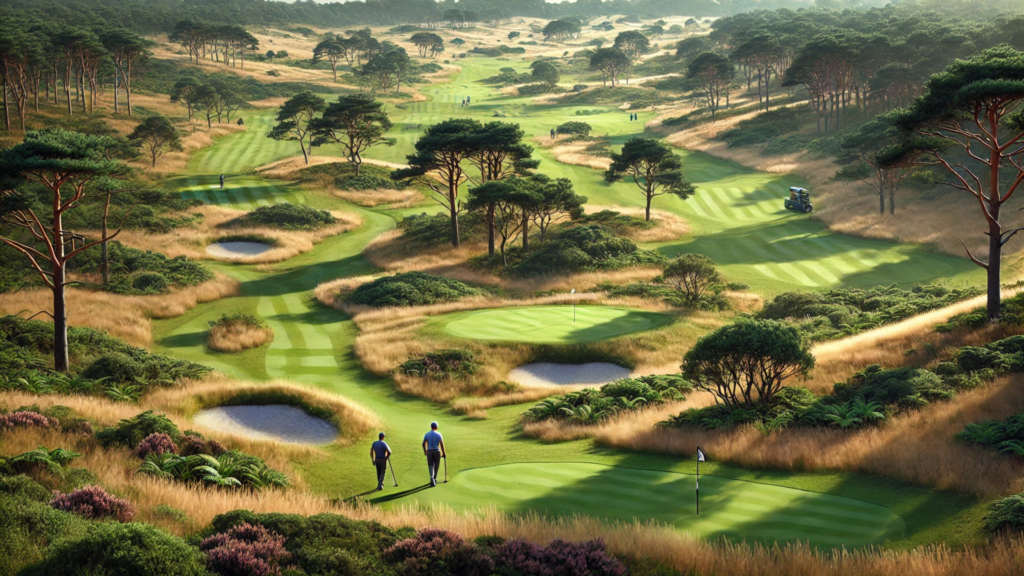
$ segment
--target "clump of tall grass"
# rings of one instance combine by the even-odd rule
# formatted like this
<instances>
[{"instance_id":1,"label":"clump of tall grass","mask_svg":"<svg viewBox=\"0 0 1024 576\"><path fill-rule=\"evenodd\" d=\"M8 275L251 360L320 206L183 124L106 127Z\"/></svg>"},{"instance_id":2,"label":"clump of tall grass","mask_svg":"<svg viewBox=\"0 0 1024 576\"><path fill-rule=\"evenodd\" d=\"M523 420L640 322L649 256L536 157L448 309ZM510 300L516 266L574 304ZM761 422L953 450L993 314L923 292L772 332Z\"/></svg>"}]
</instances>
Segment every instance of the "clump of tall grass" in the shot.
<instances>
[{"instance_id":1,"label":"clump of tall grass","mask_svg":"<svg viewBox=\"0 0 1024 576\"><path fill-rule=\"evenodd\" d=\"M207 338L207 344L209 348L222 352L237 352L266 345L273 341L274 331L262 319L249 314L236 313L231 315L225 314L216 320L210 322L210 328Z\"/></svg>"}]
</instances>

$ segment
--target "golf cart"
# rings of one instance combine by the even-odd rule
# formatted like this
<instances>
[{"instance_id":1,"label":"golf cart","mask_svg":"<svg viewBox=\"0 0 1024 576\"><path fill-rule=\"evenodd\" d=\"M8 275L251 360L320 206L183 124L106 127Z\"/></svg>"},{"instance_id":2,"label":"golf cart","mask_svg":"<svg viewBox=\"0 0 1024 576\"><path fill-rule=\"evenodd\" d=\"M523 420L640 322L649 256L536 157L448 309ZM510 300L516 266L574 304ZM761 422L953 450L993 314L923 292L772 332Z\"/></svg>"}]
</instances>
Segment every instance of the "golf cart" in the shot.
<instances>
[{"instance_id":1,"label":"golf cart","mask_svg":"<svg viewBox=\"0 0 1024 576\"><path fill-rule=\"evenodd\" d=\"M813 209L809 196L809 192L805 189L797 187L790 187L790 197L784 201L784 205L786 209L792 211L800 213L811 213Z\"/></svg>"}]
</instances>

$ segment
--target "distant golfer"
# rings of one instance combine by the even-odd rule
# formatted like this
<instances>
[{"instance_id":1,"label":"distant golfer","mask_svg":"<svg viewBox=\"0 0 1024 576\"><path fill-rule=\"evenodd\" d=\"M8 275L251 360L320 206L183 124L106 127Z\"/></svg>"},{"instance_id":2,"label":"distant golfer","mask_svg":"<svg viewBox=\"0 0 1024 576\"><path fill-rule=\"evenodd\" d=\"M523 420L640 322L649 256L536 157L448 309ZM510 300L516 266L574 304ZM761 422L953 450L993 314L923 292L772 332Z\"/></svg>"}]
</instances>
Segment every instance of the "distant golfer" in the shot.
<instances>
[{"instance_id":1,"label":"distant golfer","mask_svg":"<svg viewBox=\"0 0 1024 576\"><path fill-rule=\"evenodd\" d=\"M550 136L552 140L553 139L556 137L556 133L555 129L552 128L550 132Z\"/></svg>"},{"instance_id":2,"label":"distant golfer","mask_svg":"<svg viewBox=\"0 0 1024 576\"><path fill-rule=\"evenodd\" d=\"M225 184L225 175L223 174L221 174L219 179L220 181L220 188L223 189Z\"/></svg>"},{"instance_id":3,"label":"distant golfer","mask_svg":"<svg viewBox=\"0 0 1024 576\"><path fill-rule=\"evenodd\" d=\"M386 474L388 459L392 453L388 445L384 440L385 434L381 432L378 440L372 444L370 453L372 462L376 468L378 484L377 491L383 490L383 485Z\"/></svg>"},{"instance_id":4,"label":"distant golfer","mask_svg":"<svg viewBox=\"0 0 1024 576\"><path fill-rule=\"evenodd\" d=\"M441 463L441 459L446 456L445 446L442 435L437 430L438 426L437 422L432 422L430 426L431 430L425 434L422 444L422 447L427 458L428 468L430 475L430 486L436 486L436 478Z\"/></svg>"}]
</instances>

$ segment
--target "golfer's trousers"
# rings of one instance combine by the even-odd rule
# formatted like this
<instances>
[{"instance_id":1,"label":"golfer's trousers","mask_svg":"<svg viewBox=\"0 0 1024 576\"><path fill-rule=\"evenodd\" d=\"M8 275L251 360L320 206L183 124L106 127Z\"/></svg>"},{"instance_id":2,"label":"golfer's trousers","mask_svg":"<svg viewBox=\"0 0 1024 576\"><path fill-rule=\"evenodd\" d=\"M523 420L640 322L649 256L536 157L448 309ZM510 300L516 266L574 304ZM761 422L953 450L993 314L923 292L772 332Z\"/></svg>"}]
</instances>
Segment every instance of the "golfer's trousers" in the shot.
<instances>
[{"instance_id":1,"label":"golfer's trousers","mask_svg":"<svg viewBox=\"0 0 1024 576\"><path fill-rule=\"evenodd\" d=\"M436 482L437 475L441 462L441 454L440 450L427 450L427 460L431 481Z\"/></svg>"},{"instance_id":2,"label":"golfer's trousers","mask_svg":"<svg viewBox=\"0 0 1024 576\"><path fill-rule=\"evenodd\" d=\"M376 467L377 476L378 482L378 487L382 487L386 476L387 466L387 458L376 458L374 462Z\"/></svg>"}]
</instances>

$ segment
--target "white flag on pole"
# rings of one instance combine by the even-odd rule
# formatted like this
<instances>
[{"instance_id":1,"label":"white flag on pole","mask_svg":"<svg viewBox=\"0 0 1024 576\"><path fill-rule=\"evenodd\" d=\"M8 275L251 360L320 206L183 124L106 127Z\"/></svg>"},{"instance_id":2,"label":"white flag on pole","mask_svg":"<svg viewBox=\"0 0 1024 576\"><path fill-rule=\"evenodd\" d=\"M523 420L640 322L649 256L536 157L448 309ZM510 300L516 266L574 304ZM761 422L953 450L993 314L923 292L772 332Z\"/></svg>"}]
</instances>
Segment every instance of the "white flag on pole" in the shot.
<instances>
[{"instance_id":1,"label":"white flag on pole","mask_svg":"<svg viewBox=\"0 0 1024 576\"><path fill-rule=\"evenodd\" d=\"M700 462L704 462L706 461L705 456L701 449L698 446L697 451L697 461Z\"/></svg>"}]
</instances>

